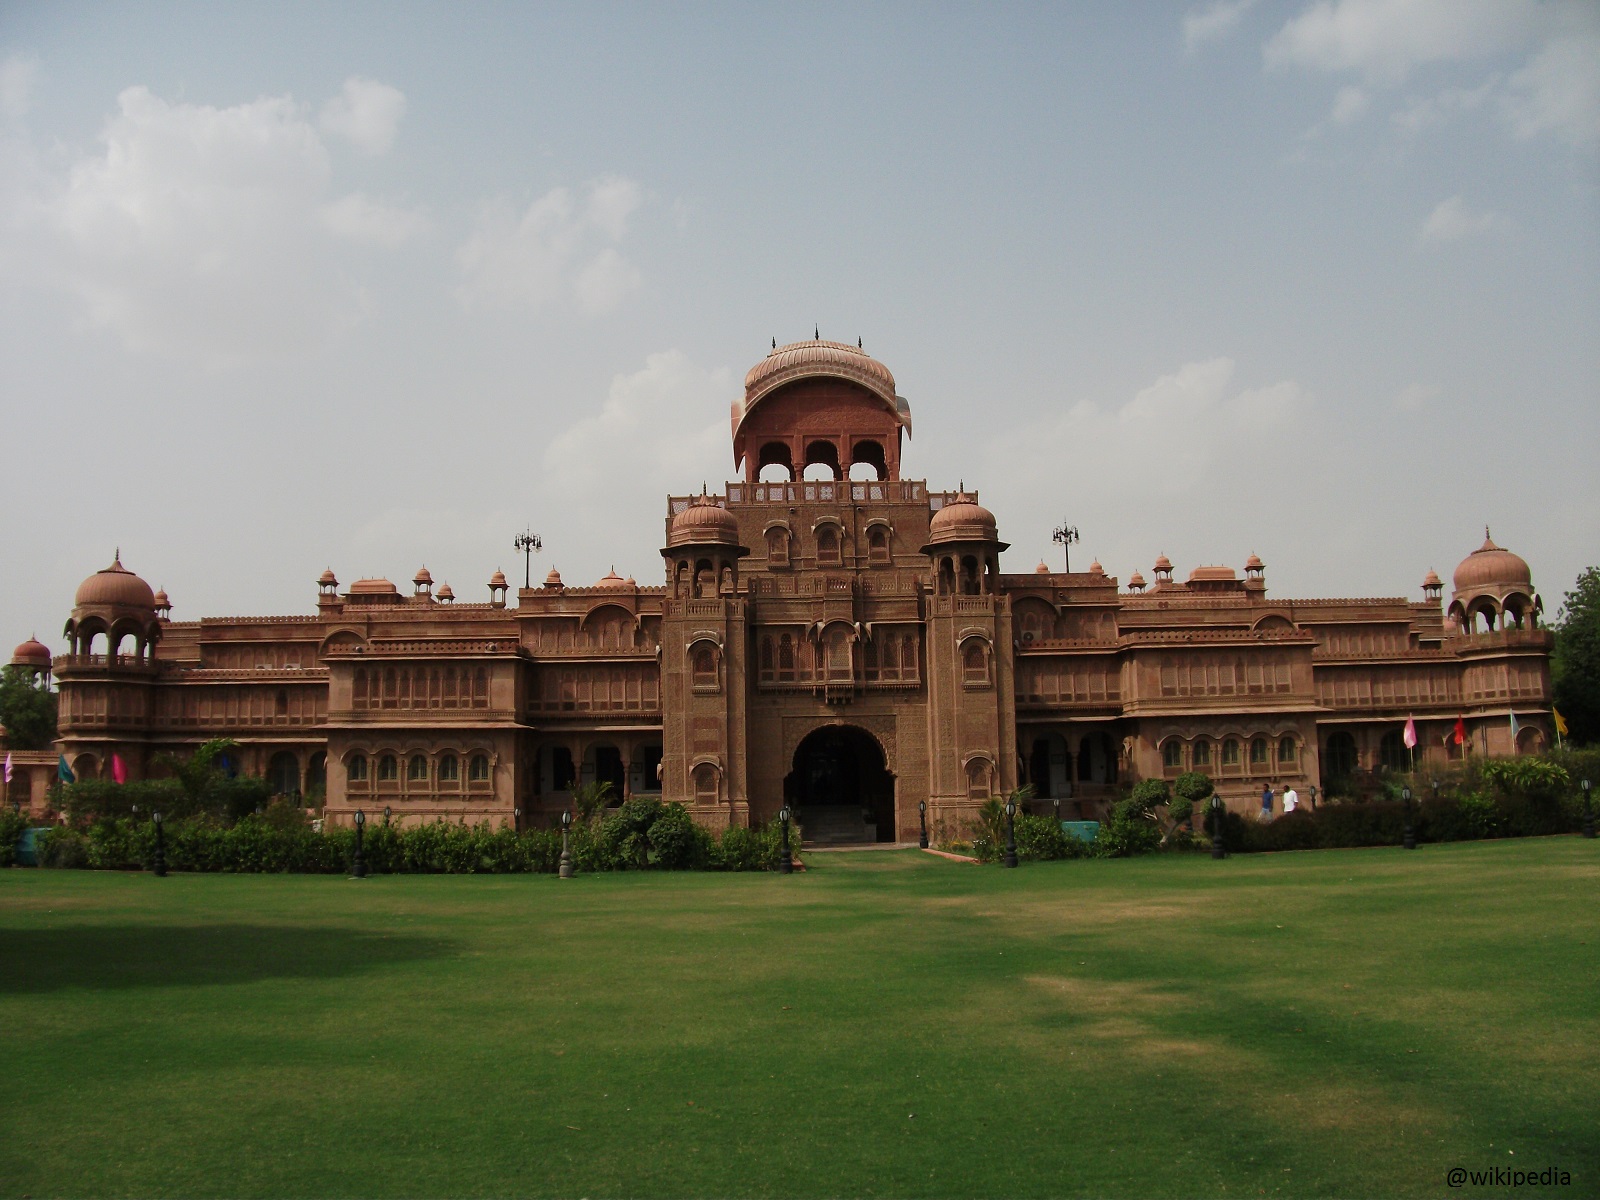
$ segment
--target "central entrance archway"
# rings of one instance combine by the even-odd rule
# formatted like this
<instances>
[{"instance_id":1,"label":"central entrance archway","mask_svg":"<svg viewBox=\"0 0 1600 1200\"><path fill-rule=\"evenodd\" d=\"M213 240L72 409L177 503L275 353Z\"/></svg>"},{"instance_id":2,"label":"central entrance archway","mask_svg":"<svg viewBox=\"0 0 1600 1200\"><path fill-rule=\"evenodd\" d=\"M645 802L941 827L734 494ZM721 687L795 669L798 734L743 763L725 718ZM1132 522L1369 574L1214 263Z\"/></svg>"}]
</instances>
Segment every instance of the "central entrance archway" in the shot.
<instances>
[{"instance_id":1,"label":"central entrance archway","mask_svg":"<svg viewBox=\"0 0 1600 1200\"><path fill-rule=\"evenodd\" d=\"M796 812L808 841L840 843L892 842L895 838L894 777L886 768L884 753L876 739L859 727L831 724L808 733L796 750L792 770L785 780L785 799Z\"/></svg>"}]
</instances>

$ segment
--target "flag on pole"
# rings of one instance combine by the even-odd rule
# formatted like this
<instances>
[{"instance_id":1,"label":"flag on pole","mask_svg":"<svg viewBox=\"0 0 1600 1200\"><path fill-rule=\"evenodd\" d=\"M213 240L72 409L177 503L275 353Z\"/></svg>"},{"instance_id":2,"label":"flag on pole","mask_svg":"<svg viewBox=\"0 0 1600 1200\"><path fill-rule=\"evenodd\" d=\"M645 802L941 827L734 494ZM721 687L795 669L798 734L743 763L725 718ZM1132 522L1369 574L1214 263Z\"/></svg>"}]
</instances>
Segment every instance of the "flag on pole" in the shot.
<instances>
[{"instance_id":1,"label":"flag on pole","mask_svg":"<svg viewBox=\"0 0 1600 1200\"><path fill-rule=\"evenodd\" d=\"M1418 743L1417 731L1414 723L1414 719L1408 717L1403 734L1403 743L1409 749L1414 749Z\"/></svg>"},{"instance_id":2,"label":"flag on pole","mask_svg":"<svg viewBox=\"0 0 1600 1200\"><path fill-rule=\"evenodd\" d=\"M1520 727L1515 714L1514 710L1508 710L1510 734L1513 752L1517 750L1517 741L1520 731Z\"/></svg>"},{"instance_id":3,"label":"flag on pole","mask_svg":"<svg viewBox=\"0 0 1600 1200\"><path fill-rule=\"evenodd\" d=\"M114 752L112 758L112 772L114 781L119 785L127 782L127 773L126 766L119 753Z\"/></svg>"},{"instance_id":4,"label":"flag on pole","mask_svg":"<svg viewBox=\"0 0 1600 1200\"><path fill-rule=\"evenodd\" d=\"M1466 730L1464 719L1458 716L1453 733L1453 739L1456 745L1464 745L1466 741Z\"/></svg>"},{"instance_id":5,"label":"flag on pole","mask_svg":"<svg viewBox=\"0 0 1600 1200\"><path fill-rule=\"evenodd\" d=\"M63 753L58 756L58 777L62 782L71 783L76 782L75 774L68 765Z\"/></svg>"},{"instance_id":6,"label":"flag on pole","mask_svg":"<svg viewBox=\"0 0 1600 1200\"><path fill-rule=\"evenodd\" d=\"M8 751L5 758L4 765L4 780L7 785L12 781L13 773L13 766L12 753Z\"/></svg>"},{"instance_id":7,"label":"flag on pole","mask_svg":"<svg viewBox=\"0 0 1600 1200\"><path fill-rule=\"evenodd\" d=\"M1568 732L1567 724L1557 708L1552 707L1552 712L1554 719L1554 724L1559 747L1563 738Z\"/></svg>"}]
</instances>

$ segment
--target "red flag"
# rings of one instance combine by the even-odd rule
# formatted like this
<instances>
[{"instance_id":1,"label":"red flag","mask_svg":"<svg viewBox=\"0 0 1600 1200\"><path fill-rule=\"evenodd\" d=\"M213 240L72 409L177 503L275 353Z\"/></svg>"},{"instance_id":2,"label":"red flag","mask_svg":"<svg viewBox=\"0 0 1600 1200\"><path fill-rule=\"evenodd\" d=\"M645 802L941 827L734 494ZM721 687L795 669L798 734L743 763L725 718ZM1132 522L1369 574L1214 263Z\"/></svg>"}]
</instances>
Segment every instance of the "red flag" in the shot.
<instances>
[{"instance_id":1,"label":"red flag","mask_svg":"<svg viewBox=\"0 0 1600 1200\"><path fill-rule=\"evenodd\" d=\"M112 759L112 772L114 781L118 784L124 784L127 780L127 772L125 764L118 753L114 753Z\"/></svg>"},{"instance_id":2,"label":"red flag","mask_svg":"<svg viewBox=\"0 0 1600 1200\"><path fill-rule=\"evenodd\" d=\"M1456 745L1463 745L1466 739L1466 729L1463 718L1458 717L1454 729L1453 739Z\"/></svg>"},{"instance_id":3,"label":"red flag","mask_svg":"<svg viewBox=\"0 0 1600 1200\"><path fill-rule=\"evenodd\" d=\"M1413 719L1408 718L1404 728L1403 737L1403 743L1407 748L1414 749L1418 743L1417 731Z\"/></svg>"}]
</instances>

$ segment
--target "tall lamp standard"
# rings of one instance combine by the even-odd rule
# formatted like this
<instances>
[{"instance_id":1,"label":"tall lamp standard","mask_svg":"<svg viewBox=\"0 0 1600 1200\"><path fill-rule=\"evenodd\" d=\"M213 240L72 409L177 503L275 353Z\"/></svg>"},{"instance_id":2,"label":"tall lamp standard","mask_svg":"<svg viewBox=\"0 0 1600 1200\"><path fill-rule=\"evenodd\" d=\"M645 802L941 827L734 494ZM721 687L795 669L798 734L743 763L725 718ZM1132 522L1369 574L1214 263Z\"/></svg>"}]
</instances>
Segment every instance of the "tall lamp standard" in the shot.
<instances>
[{"instance_id":1,"label":"tall lamp standard","mask_svg":"<svg viewBox=\"0 0 1600 1200\"><path fill-rule=\"evenodd\" d=\"M525 556L525 589L531 588L531 553L542 551L542 539L530 530L526 530L514 539L514 548Z\"/></svg>"},{"instance_id":2,"label":"tall lamp standard","mask_svg":"<svg viewBox=\"0 0 1600 1200\"><path fill-rule=\"evenodd\" d=\"M926 812L927 806L925 800L919 800L918 804L920 833L919 838L919 848L927 850L929 843L926 820Z\"/></svg>"},{"instance_id":3,"label":"tall lamp standard","mask_svg":"<svg viewBox=\"0 0 1600 1200\"><path fill-rule=\"evenodd\" d=\"M569 848L569 832L572 819L571 809L562 811L560 818L562 829L562 849L559 861L558 877L562 879L569 879L573 877L574 871Z\"/></svg>"},{"instance_id":4,"label":"tall lamp standard","mask_svg":"<svg viewBox=\"0 0 1600 1200\"><path fill-rule=\"evenodd\" d=\"M1318 786L1312 785L1308 788L1312 810L1315 811L1317 808Z\"/></svg>"},{"instance_id":5,"label":"tall lamp standard","mask_svg":"<svg viewBox=\"0 0 1600 1200\"><path fill-rule=\"evenodd\" d=\"M779 811L780 829L780 840L778 872L784 875L792 874L793 867L788 842L789 823L791 816L789 807L786 803Z\"/></svg>"},{"instance_id":6,"label":"tall lamp standard","mask_svg":"<svg viewBox=\"0 0 1600 1200\"><path fill-rule=\"evenodd\" d=\"M167 871L164 849L164 835L162 815L158 809L152 815L155 828L155 846L153 866L153 872L156 877L166 877Z\"/></svg>"},{"instance_id":7,"label":"tall lamp standard","mask_svg":"<svg viewBox=\"0 0 1600 1200\"><path fill-rule=\"evenodd\" d=\"M1591 839L1596 837L1595 821L1590 798L1591 781L1586 778L1579 781L1583 795L1583 817L1582 836Z\"/></svg>"},{"instance_id":8,"label":"tall lamp standard","mask_svg":"<svg viewBox=\"0 0 1600 1200\"><path fill-rule=\"evenodd\" d=\"M391 822L392 810L391 806L386 805L384 809L384 826L388 827Z\"/></svg>"},{"instance_id":9,"label":"tall lamp standard","mask_svg":"<svg viewBox=\"0 0 1600 1200\"><path fill-rule=\"evenodd\" d=\"M1015 801L1008 798L1004 807L1007 825L1006 832L1006 845L1003 864L1006 868L1014 868L1018 866L1018 862L1014 832L1014 819L1017 807Z\"/></svg>"},{"instance_id":10,"label":"tall lamp standard","mask_svg":"<svg viewBox=\"0 0 1600 1200\"><path fill-rule=\"evenodd\" d=\"M1215 860L1219 860L1225 857L1225 852L1223 840L1223 807L1219 796L1213 794L1211 801L1212 831L1211 857Z\"/></svg>"},{"instance_id":11,"label":"tall lamp standard","mask_svg":"<svg viewBox=\"0 0 1600 1200\"><path fill-rule=\"evenodd\" d=\"M356 832L354 858L352 866L352 877L359 879L364 879L367 873L363 855L363 835L366 818L363 810L358 809L354 816Z\"/></svg>"},{"instance_id":12,"label":"tall lamp standard","mask_svg":"<svg viewBox=\"0 0 1600 1200\"><path fill-rule=\"evenodd\" d=\"M1416 849L1411 805L1412 795L1411 789L1407 786L1402 788L1402 797L1404 813L1403 847L1408 850Z\"/></svg>"},{"instance_id":13,"label":"tall lamp standard","mask_svg":"<svg viewBox=\"0 0 1600 1200\"><path fill-rule=\"evenodd\" d=\"M1069 526L1064 521L1062 525L1054 529L1052 535L1054 541L1063 546L1066 571L1070 574L1070 546L1080 541L1079 530L1074 526Z\"/></svg>"}]
</instances>

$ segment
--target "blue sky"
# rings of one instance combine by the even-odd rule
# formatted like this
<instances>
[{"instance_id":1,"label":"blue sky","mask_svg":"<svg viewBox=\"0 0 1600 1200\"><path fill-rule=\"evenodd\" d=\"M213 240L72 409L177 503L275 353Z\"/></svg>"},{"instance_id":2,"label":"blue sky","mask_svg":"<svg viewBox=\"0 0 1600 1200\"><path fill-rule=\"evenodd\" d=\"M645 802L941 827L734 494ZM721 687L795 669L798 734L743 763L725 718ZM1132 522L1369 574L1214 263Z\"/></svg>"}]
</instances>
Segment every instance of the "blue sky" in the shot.
<instances>
[{"instance_id":1,"label":"blue sky","mask_svg":"<svg viewBox=\"0 0 1600 1200\"><path fill-rule=\"evenodd\" d=\"M965 479L998 514L1010 571L1059 560L1049 530L1066 517L1082 531L1081 555L1124 579L1166 552L1179 570L1261 554L1277 595L1415 595L1428 567L1447 575L1492 524L1496 540L1526 556L1552 613L1579 570L1600 560L1600 10L1593 5L1427 0L1261 3L1011 6L12 5L0 9L0 429L6 449L0 612L15 641L35 631L56 646L76 583L122 547L125 563L171 593L177 616L310 611L319 572L408 579L420 564L474 601L530 523L569 584L617 571L657 583L664 495L731 477L727 407L771 338L857 337L894 372L916 418L904 472L944 487Z\"/></svg>"}]
</instances>

